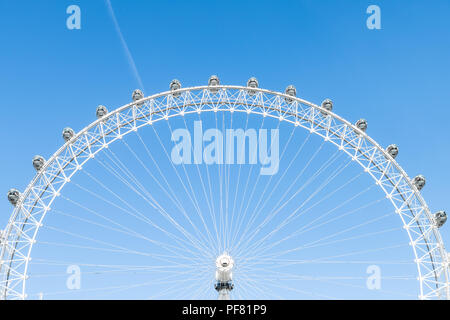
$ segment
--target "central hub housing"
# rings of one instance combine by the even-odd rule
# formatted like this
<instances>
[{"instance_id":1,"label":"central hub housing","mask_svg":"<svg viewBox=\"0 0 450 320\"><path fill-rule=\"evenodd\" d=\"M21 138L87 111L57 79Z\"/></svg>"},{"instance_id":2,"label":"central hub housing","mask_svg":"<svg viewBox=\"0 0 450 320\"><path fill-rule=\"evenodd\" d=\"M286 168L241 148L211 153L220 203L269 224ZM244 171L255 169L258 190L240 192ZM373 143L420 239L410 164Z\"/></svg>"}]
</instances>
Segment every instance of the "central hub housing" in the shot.
<instances>
[{"instance_id":1,"label":"central hub housing","mask_svg":"<svg viewBox=\"0 0 450 320\"><path fill-rule=\"evenodd\" d=\"M216 262L216 277L217 283L219 286L223 286L226 284L230 284L230 286L233 279L232 268L233 270L234 263L233 259L226 253L223 254L217 257Z\"/></svg>"}]
</instances>

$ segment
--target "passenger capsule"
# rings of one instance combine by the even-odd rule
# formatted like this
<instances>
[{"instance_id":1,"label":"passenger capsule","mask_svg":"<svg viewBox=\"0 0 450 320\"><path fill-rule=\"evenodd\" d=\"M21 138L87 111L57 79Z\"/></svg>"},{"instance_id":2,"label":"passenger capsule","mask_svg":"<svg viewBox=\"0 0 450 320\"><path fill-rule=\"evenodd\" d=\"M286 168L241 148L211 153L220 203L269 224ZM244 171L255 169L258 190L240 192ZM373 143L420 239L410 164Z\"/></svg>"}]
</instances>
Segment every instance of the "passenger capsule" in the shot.
<instances>
[{"instance_id":1,"label":"passenger capsule","mask_svg":"<svg viewBox=\"0 0 450 320\"><path fill-rule=\"evenodd\" d=\"M392 144L390 145L386 148L386 152L393 158L395 159L398 154L399 150L397 146L398 145Z\"/></svg>"},{"instance_id":2,"label":"passenger capsule","mask_svg":"<svg viewBox=\"0 0 450 320\"><path fill-rule=\"evenodd\" d=\"M285 90L285 94L291 96L295 97L297 93L296 90L295 86L291 85L289 85ZM293 102L294 100L289 98L285 98L285 101L289 104Z\"/></svg>"},{"instance_id":3,"label":"passenger capsule","mask_svg":"<svg viewBox=\"0 0 450 320\"><path fill-rule=\"evenodd\" d=\"M355 123L355 126L362 131L365 132L367 128L367 121L365 119L361 119L359 120Z\"/></svg>"},{"instance_id":4,"label":"passenger capsule","mask_svg":"<svg viewBox=\"0 0 450 320\"><path fill-rule=\"evenodd\" d=\"M99 119L104 117L108 112L107 108L103 105L99 105L96 110L96 117Z\"/></svg>"},{"instance_id":5,"label":"passenger capsule","mask_svg":"<svg viewBox=\"0 0 450 320\"><path fill-rule=\"evenodd\" d=\"M63 139L67 142L72 139L72 138L75 134L74 130L68 127L64 128L62 133Z\"/></svg>"},{"instance_id":6,"label":"passenger capsule","mask_svg":"<svg viewBox=\"0 0 450 320\"><path fill-rule=\"evenodd\" d=\"M437 227L439 228L443 226L447 220L447 216L445 211L439 211L434 215Z\"/></svg>"},{"instance_id":7,"label":"passenger capsule","mask_svg":"<svg viewBox=\"0 0 450 320\"><path fill-rule=\"evenodd\" d=\"M45 164L45 160L42 156L38 155L37 154L34 158L33 156L32 164L36 171L40 171Z\"/></svg>"},{"instance_id":8,"label":"passenger capsule","mask_svg":"<svg viewBox=\"0 0 450 320\"><path fill-rule=\"evenodd\" d=\"M142 91L138 89L137 89L133 91L132 96L132 100L135 102L144 98L144 95ZM136 103L137 106L142 106L143 104L143 102L139 103Z\"/></svg>"},{"instance_id":9,"label":"passenger capsule","mask_svg":"<svg viewBox=\"0 0 450 320\"><path fill-rule=\"evenodd\" d=\"M217 93L219 90L216 88L213 87L219 86L220 82L218 77L216 75L212 75L209 79L208 82L208 86L212 88L208 89L213 93Z\"/></svg>"},{"instance_id":10,"label":"passenger capsule","mask_svg":"<svg viewBox=\"0 0 450 320\"><path fill-rule=\"evenodd\" d=\"M256 78L254 76L247 81L247 87L252 88L258 88L259 84ZM251 89L247 90L247 91L249 95L253 95L257 92L254 90L249 90Z\"/></svg>"},{"instance_id":11,"label":"passenger capsule","mask_svg":"<svg viewBox=\"0 0 450 320\"><path fill-rule=\"evenodd\" d=\"M417 175L413 180L412 182L416 187L419 191L422 190L426 183L426 180L424 176L422 175Z\"/></svg>"},{"instance_id":12,"label":"passenger capsule","mask_svg":"<svg viewBox=\"0 0 450 320\"><path fill-rule=\"evenodd\" d=\"M175 91L181 89L181 84L179 80L175 79L173 80L172 80L169 86L171 91ZM179 95L181 94L180 92L176 92L171 94L175 97L181 96Z\"/></svg>"},{"instance_id":13,"label":"passenger capsule","mask_svg":"<svg viewBox=\"0 0 450 320\"><path fill-rule=\"evenodd\" d=\"M14 206L16 206L20 198L20 192L16 189L10 189L7 194L8 201Z\"/></svg>"},{"instance_id":14,"label":"passenger capsule","mask_svg":"<svg viewBox=\"0 0 450 320\"><path fill-rule=\"evenodd\" d=\"M333 107L333 103L332 100L328 99L326 99L322 102L321 106L322 108L326 110L327 111L321 111L321 113L323 116L327 116L329 111L330 112L331 112Z\"/></svg>"}]
</instances>

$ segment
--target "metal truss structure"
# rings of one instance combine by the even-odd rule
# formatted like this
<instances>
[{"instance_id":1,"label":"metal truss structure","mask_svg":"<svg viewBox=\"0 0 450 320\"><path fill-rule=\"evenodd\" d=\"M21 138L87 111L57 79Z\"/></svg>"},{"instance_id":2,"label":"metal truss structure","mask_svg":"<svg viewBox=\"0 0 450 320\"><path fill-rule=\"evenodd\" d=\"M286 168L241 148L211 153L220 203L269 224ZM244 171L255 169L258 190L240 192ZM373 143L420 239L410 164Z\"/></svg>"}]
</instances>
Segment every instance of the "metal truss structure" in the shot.
<instances>
[{"instance_id":1,"label":"metal truss structure","mask_svg":"<svg viewBox=\"0 0 450 320\"><path fill-rule=\"evenodd\" d=\"M328 108L311 103L295 96L295 89L290 88L285 94L258 88L254 86L226 86L214 83L207 86L184 88L175 84L172 90L147 97L138 92L133 102L108 113L106 109L97 110L98 119L76 134L68 129L65 134L66 143L47 161L36 162L37 173L24 192L20 194L8 224L3 233L1 241L0 291L2 299L25 299L28 267L39 230L53 202L60 194L65 186L83 165L111 143L144 126L149 126L158 121L166 121L173 117L205 112L239 112L275 118L303 128L318 135L338 148L361 166L364 171L370 175L392 204L408 235L417 266L420 299L450 299L448 258L438 229L439 225L435 215L431 213L420 193L420 186L413 181L398 164L392 155L366 134L364 124L358 123L354 125L334 113Z\"/></svg>"}]
</instances>

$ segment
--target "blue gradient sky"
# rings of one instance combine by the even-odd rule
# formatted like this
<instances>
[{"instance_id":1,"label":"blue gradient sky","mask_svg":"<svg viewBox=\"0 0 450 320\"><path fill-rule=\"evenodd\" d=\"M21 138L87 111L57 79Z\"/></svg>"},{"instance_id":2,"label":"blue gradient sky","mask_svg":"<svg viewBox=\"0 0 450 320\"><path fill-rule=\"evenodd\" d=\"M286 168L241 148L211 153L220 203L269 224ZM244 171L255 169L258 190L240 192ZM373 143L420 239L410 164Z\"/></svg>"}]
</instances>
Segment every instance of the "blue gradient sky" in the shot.
<instances>
[{"instance_id":1,"label":"blue gradient sky","mask_svg":"<svg viewBox=\"0 0 450 320\"><path fill-rule=\"evenodd\" d=\"M326 96L334 100L335 112L352 122L362 117L369 121L368 133L382 145L396 143L400 149L398 161L411 177L421 172L428 178L423 194L432 211L450 208L450 172L448 165L450 150L448 123L450 92L450 21L450 2L443 0L430 2L420 1L239 1L113 1L112 5L143 82L146 95L168 90L169 81L177 77L184 86L204 85L211 74L218 74L223 84L244 84L251 75L257 77L261 87L281 91L289 84L297 86L297 96L319 104ZM0 0L0 86L1 106L0 143L1 157L0 186L5 198L0 203L0 224L5 225L12 210L6 199L6 191L13 186L23 191L35 173L30 161L35 154L41 154L47 158L62 145L61 130L68 125L78 131L95 119L95 107L101 103L113 109L129 102L131 91L138 86L104 1L14 1ZM66 7L72 4L80 5L82 15L82 30L66 29ZM366 9L371 3L381 7L382 30L367 30L366 25ZM446 225L442 230L443 237L449 244L450 234Z\"/></svg>"}]
</instances>

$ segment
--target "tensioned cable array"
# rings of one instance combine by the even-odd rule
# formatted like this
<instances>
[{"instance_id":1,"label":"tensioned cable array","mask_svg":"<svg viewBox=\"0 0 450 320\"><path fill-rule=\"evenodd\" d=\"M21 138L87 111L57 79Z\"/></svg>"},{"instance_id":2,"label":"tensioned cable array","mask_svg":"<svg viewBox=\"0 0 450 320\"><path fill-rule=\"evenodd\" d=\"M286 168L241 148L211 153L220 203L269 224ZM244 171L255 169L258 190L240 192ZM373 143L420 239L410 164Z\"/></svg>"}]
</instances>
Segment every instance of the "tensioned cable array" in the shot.
<instances>
[{"instance_id":1,"label":"tensioned cable array","mask_svg":"<svg viewBox=\"0 0 450 320\"><path fill-rule=\"evenodd\" d=\"M237 232L243 228L243 236L238 242L242 250L255 250L262 255L267 248L262 243L281 229L288 223L298 217L295 211L266 237L249 244L260 228L247 234L250 226L263 208L269 203L274 190L263 200L267 186L257 200L257 205L251 213L247 224L240 226L243 222L239 215L247 216L248 204L241 202L237 215L230 221L226 220L223 211L218 213L219 221L214 220L214 234L204 225L205 233L193 222L167 181L160 181L152 175L157 172L163 176L157 162L153 160L156 171L151 170L123 139L127 135L145 126L151 126L156 122L190 114L209 112L245 113L274 118L305 129L331 143L357 163L370 175L392 204L395 212L400 218L409 237L416 261L420 286L420 298L449 297L447 256L437 226L436 221L419 192L421 187L409 178L388 152L382 148L365 133L365 127L352 125L326 108L318 106L296 97L289 92L284 94L253 87L223 86L216 84L213 91L210 86L178 89L140 99L108 113L76 134L69 133L69 140L43 165L23 194L11 193L11 200L15 202L15 209L5 230L2 243L1 289L3 298L25 298L26 278L33 245L46 215L56 197L61 196L62 189L85 164L103 150L108 162L96 161L138 195L181 233L188 242L158 226L159 230L172 238L177 244L190 251L194 248L208 256L215 257L211 251L224 250L235 238L230 223L235 223ZM145 172L164 190L163 183L169 187L165 192L193 228L193 234L173 219L171 213L164 208L112 151L107 149L108 145L120 139L132 156L141 164ZM181 184L193 205L196 214L202 220L207 216L202 210L186 169L183 164L184 179L175 171ZM154 223L136 208L97 180L101 187L121 201L124 206L121 210L155 227ZM343 170L345 166L335 170L298 208L303 214L318 202L303 210L305 205ZM229 188L229 172L226 166L219 173L220 189L224 183L225 204L220 203L220 209L228 208ZM207 171L209 190L205 182L201 179L201 190L208 200L209 213L215 220L216 215L211 194L211 179ZM244 190L249 199L254 198L256 183L249 188L249 178L246 178ZM291 199L280 198L274 207L273 215ZM154 126L155 134L169 161L169 155ZM139 233L126 229L117 222L119 229L140 237ZM171 122L167 120L168 128L172 133ZM323 171L319 169L313 177L317 177ZM333 156L323 169L333 162ZM219 234L227 237L218 239ZM236 200L231 211L235 210ZM115 248L122 251L128 248Z\"/></svg>"}]
</instances>

